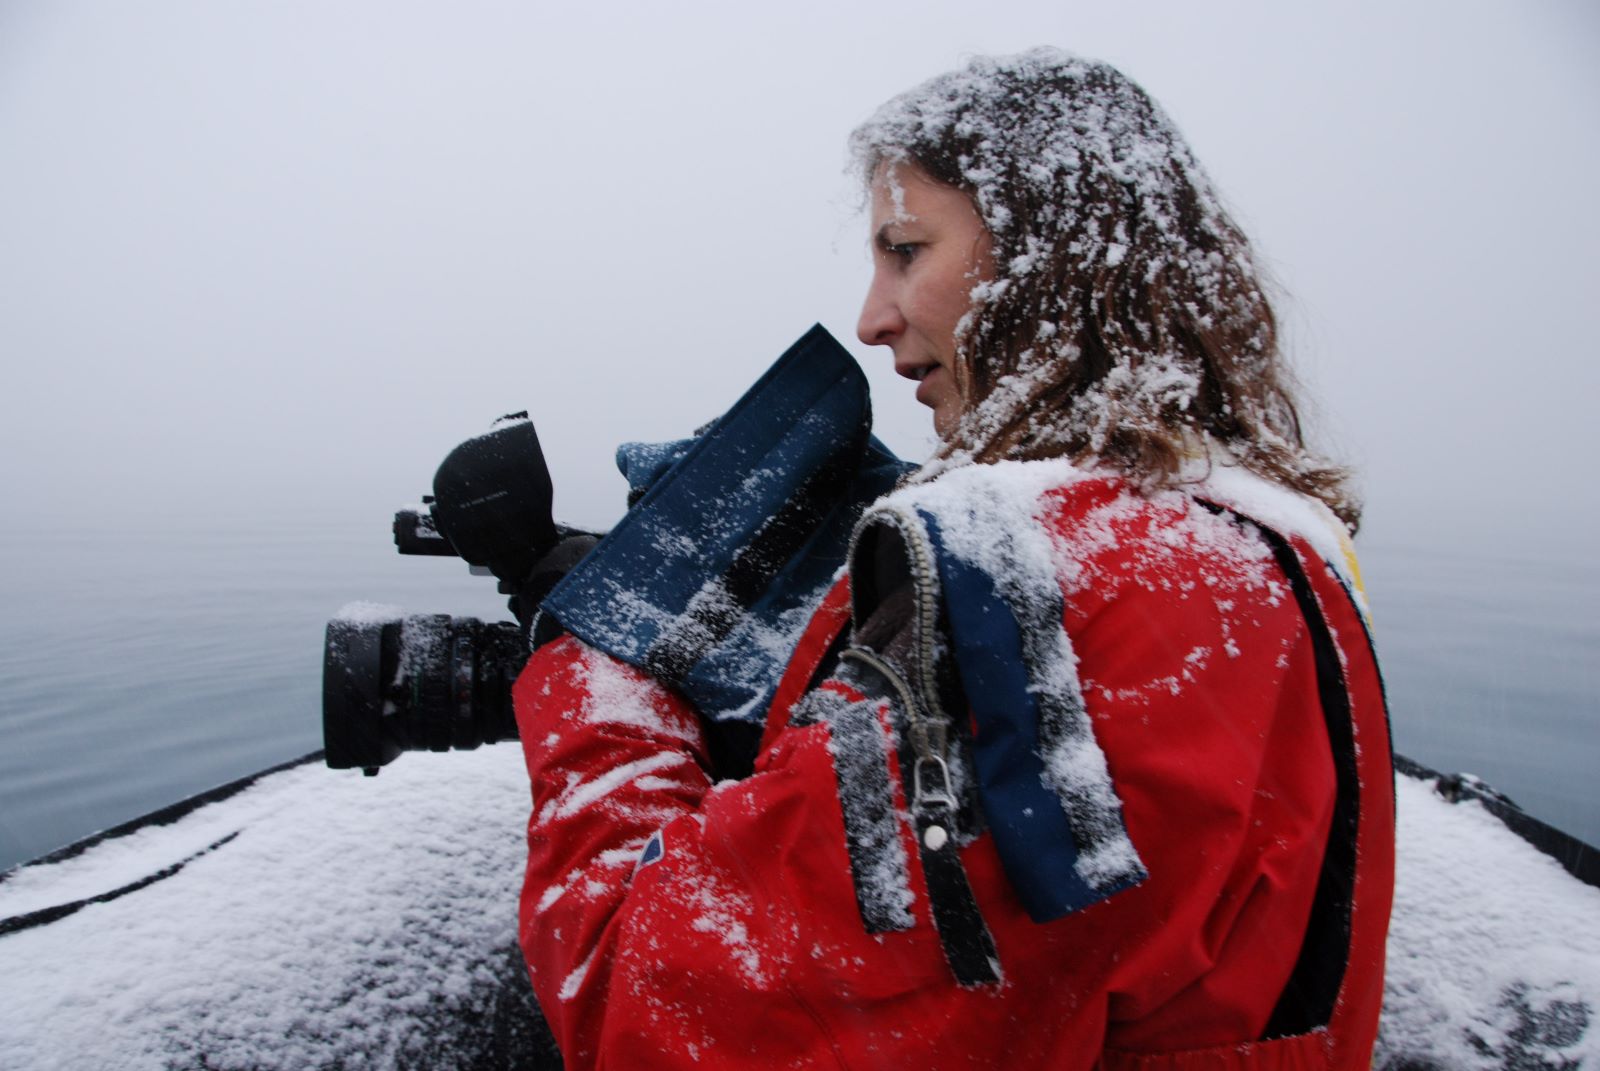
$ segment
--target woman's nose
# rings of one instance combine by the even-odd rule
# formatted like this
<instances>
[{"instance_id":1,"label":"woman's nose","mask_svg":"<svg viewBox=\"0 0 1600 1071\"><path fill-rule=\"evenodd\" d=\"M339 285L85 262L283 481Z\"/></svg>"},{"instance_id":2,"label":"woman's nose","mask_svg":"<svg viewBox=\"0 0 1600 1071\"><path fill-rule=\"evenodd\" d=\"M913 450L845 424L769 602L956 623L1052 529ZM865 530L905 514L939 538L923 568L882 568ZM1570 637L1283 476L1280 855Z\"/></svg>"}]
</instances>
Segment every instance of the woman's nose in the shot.
<instances>
[{"instance_id":1,"label":"woman's nose","mask_svg":"<svg viewBox=\"0 0 1600 1071\"><path fill-rule=\"evenodd\" d=\"M905 330L905 322L896 303L876 276L866 295L857 328L858 338L867 345L888 345Z\"/></svg>"}]
</instances>

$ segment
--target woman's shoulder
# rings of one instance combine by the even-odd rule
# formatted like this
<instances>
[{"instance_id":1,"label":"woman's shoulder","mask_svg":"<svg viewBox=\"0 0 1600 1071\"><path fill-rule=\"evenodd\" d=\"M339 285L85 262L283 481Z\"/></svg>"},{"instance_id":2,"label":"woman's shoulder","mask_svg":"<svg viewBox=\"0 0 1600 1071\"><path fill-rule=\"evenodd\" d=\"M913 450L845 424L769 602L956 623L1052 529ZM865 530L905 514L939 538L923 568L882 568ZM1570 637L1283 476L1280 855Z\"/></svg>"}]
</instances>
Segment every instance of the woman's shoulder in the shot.
<instances>
[{"instance_id":1,"label":"woman's shoulder","mask_svg":"<svg viewBox=\"0 0 1600 1071\"><path fill-rule=\"evenodd\" d=\"M1184 591L1203 578L1207 586L1262 587L1274 576L1273 551L1258 529L1263 526L1307 539L1328 557L1339 546L1303 497L1235 469L1214 466L1175 487L1152 492L1111 471L1080 466L1062 459L973 465L947 471L926 482L909 485L880 501L876 509L904 514L911 511L936 525L945 551L990 570L1027 562L1035 575L1049 571L1067 592L1095 592L1104 598L1128 583L1147 590Z\"/></svg>"}]
</instances>

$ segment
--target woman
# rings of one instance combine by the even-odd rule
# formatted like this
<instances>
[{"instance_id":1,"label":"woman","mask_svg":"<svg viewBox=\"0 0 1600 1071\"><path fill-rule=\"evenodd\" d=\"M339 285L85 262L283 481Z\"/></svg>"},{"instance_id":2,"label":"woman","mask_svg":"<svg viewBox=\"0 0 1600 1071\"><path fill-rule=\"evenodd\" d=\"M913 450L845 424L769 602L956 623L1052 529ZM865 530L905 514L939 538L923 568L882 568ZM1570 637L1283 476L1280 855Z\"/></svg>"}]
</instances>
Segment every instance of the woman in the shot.
<instances>
[{"instance_id":1,"label":"woman","mask_svg":"<svg viewBox=\"0 0 1600 1071\"><path fill-rule=\"evenodd\" d=\"M534 797L521 934L537 993L571 1067L1367 1067L1376 1029L1392 874L1392 787L1382 690L1344 561L1356 511L1342 473L1306 453L1276 352L1272 319L1245 245L1169 120L1113 68L1042 50L975 62L886 104L852 139L871 195L874 275L858 329L864 342L889 346L943 439L933 461L861 520L846 580L817 609L776 692L753 776L713 785L695 710L650 677L565 637L538 650L516 687Z\"/></svg>"}]
</instances>

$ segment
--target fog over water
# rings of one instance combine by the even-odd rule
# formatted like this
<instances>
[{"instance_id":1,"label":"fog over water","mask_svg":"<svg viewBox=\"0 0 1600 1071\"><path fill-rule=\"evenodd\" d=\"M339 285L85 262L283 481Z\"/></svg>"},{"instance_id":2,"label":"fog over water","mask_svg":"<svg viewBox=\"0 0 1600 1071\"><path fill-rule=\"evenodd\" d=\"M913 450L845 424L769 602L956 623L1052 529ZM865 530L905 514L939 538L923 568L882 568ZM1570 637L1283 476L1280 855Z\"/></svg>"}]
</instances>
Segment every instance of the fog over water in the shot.
<instances>
[{"instance_id":1,"label":"fog over water","mask_svg":"<svg viewBox=\"0 0 1600 1071\"><path fill-rule=\"evenodd\" d=\"M558 10L512 3L0 2L0 492L9 510L1 560L0 861L36 852L47 818L13 808L54 794L85 817L59 825L65 838L314 745L319 622L348 598L368 596L434 609L475 582L440 563L398 562L388 545L387 517L423 492L442 454L502 412L530 409L550 458L563 520L606 526L624 504L610 456L619 440L677 437L718 413L809 324L819 320L854 351L871 377L880 436L908 458L930 450L928 414L852 329L868 273L858 196L845 170L845 135L883 99L976 53L1054 44L1118 63L1175 115L1279 284L1289 344L1313 397L1316 435L1362 471L1369 504L1361 545L1396 703L1396 738L1438 765L1480 767L1479 755L1556 779L1597 756L1595 575L1587 554L1600 513L1592 428L1600 365L1589 313L1599 289L1600 11L1587 2L1345 3L1313 15L1262 4L966 4L810 5L775 11L723 5Z\"/></svg>"}]
</instances>

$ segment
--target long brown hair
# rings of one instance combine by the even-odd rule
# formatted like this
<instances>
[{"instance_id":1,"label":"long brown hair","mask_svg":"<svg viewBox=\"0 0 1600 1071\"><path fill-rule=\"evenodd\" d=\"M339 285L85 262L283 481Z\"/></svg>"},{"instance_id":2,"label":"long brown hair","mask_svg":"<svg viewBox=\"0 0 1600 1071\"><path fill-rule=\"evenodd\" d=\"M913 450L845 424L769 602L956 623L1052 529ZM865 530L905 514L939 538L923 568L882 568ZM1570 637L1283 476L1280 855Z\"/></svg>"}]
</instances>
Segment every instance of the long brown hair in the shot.
<instances>
[{"instance_id":1,"label":"long brown hair","mask_svg":"<svg viewBox=\"0 0 1600 1071\"><path fill-rule=\"evenodd\" d=\"M957 333L957 382L966 402L963 418L936 455L984 461L1062 457L1101 460L1150 490L1177 483L1186 460L1220 445L1239 465L1323 501L1354 530L1360 514L1347 471L1312 454L1305 446L1291 379L1280 357L1274 316L1245 237L1224 211L1202 169L1171 121L1136 84L1108 65L1047 48L1012 57L983 57L891 100L851 136L852 149L865 181L887 165L908 164L969 195L991 235L996 278L975 288L973 309Z\"/></svg>"}]
</instances>

